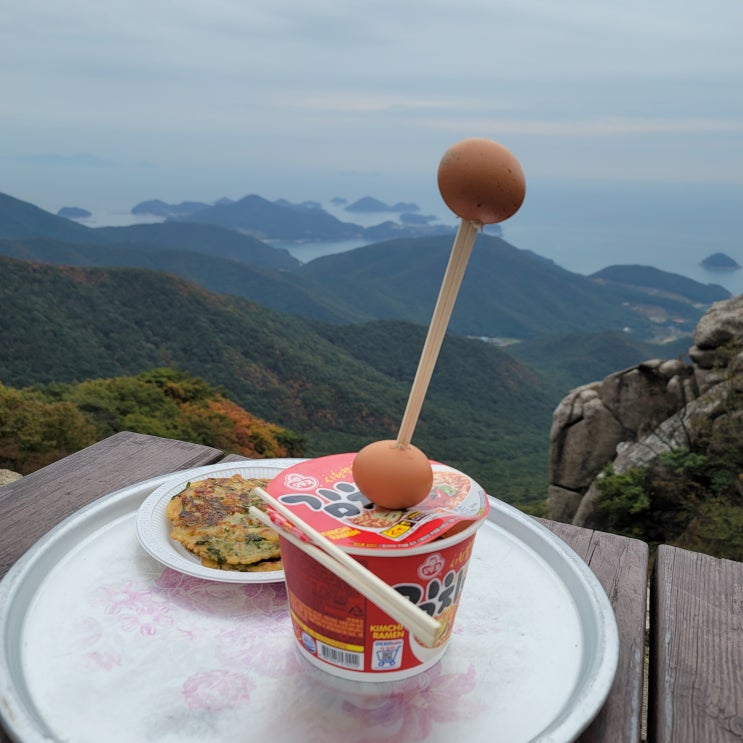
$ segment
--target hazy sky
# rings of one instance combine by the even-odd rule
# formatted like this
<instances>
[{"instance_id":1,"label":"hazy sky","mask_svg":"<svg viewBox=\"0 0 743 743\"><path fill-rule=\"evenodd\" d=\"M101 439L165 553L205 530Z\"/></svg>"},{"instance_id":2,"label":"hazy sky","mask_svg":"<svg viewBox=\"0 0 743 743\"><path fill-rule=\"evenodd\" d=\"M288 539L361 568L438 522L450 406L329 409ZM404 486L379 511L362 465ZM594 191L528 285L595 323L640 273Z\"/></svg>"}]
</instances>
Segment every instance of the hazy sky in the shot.
<instances>
[{"instance_id":1,"label":"hazy sky","mask_svg":"<svg viewBox=\"0 0 743 743\"><path fill-rule=\"evenodd\" d=\"M163 198L167 200L237 198L250 193L298 199L317 199L313 184L340 192L344 184L370 183L365 192L381 195L391 184L430 183L434 190L437 162L449 144L468 136L487 136L506 144L520 160L529 179L588 179L743 185L743 2L739 0L623 0L384 0L373 2L322 0L0 0L0 190L51 209L99 198Z\"/></svg>"}]
</instances>

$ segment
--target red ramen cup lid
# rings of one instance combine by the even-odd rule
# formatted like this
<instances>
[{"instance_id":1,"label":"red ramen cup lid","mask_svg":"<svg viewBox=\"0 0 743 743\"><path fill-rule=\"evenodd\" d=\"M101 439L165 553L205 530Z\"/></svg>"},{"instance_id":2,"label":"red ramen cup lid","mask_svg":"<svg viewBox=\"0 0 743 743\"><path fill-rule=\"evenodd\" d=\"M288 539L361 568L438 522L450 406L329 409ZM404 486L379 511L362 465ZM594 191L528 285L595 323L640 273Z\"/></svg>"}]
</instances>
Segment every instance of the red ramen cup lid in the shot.
<instances>
[{"instance_id":1,"label":"red ramen cup lid","mask_svg":"<svg viewBox=\"0 0 743 743\"><path fill-rule=\"evenodd\" d=\"M459 524L468 524L484 519L489 509L488 497L482 487L467 475L449 466L432 461L433 483L430 493L420 504L405 510L388 510L375 505L361 492L353 480L352 465L356 453L343 453L304 461L292 466L273 478L266 488L270 495L276 498L304 521L340 547L353 550L406 549L440 538Z\"/></svg>"}]
</instances>

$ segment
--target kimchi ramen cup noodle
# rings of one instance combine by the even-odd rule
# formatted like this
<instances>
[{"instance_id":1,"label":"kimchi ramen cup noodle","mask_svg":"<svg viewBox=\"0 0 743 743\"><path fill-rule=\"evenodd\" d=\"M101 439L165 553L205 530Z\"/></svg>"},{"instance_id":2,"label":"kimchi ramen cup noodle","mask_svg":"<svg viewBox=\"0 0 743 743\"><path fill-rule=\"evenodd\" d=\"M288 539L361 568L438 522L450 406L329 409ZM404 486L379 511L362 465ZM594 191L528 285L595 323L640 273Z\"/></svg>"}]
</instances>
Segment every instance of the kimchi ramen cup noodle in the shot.
<instances>
[{"instance_id":1,"label":"kimchi ramen cup noodle","mask_svg":"<svg viewBox=\"0 0 743 743\"><path fill-rule=\"evenodd\" d=\"M400 624L301 549L299 534L281 532L281 550L294 636L300 653L312 664L335 676L360 681L393 681L419 674L434 665L445 653L453 627L476 534L489 510L487 495L475 481L447 465L431 462L435 478L430 494L419 506L402 511L391 511L374 506L356 487L350 470L354 454L342 454L304 461L278 474L266 489L307 523L445 626L437 646L425 647Z\"/></svg>"}]
</instances>

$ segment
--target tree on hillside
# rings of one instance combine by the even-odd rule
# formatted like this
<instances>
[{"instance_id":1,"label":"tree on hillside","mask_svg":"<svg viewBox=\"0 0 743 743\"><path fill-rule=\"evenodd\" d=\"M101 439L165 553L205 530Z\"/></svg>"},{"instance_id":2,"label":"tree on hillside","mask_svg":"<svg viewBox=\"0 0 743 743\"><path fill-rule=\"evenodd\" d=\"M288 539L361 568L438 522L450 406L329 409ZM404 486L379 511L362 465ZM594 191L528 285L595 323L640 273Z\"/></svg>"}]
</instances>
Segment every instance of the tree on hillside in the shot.
<instances>
[{"instance_id":1,"label":"tree on hillside","mask_svg":"<svg viewBox=\"0 0 743 743\"><path fill-rule=\"evenodd\" d=\"M654 547L663 542L729 559L743 561L743 417L734 415L707 421L696 433L694 449L678 449L662 455L648 466L631 468L620 475L608 469L599 483L600 496L596 499L597 527L644 540Z\"/></svg>"},{"instance_id":2,"label":"tree on hillside","mask_svg":"<svg viewBox=\"0 0 743 743\"><path fill-rule=\"evenodd\" d=\"M136 376L89 380L75 385L57 383L20 390L0 386L0 467L26 474L119 431L130 431L198 443L252 458L302 456L303 440L291 431L253 415L230 400L218 389L199 378L178 370L159 367Z\"/></svg>"}]
</instances>

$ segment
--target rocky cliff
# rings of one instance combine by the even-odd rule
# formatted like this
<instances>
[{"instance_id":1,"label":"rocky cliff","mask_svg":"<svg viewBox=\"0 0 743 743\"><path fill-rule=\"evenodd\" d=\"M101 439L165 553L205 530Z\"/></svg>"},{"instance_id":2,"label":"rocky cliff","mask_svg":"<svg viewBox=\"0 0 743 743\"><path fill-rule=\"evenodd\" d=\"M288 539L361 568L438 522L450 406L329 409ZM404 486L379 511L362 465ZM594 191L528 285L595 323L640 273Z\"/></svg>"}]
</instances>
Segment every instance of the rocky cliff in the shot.
<instances>
[{"instance_id":1,"label":"rocky cliff","mask_svg":"<svg viewBox=\"0 0 743 743\"><path fill-rule=\"evenodd\" d=\"M701 431L722 424L729 416L743 416L743 411L735 398L743 392L743 299L743 295L713 304L698 323L689 353L690 363L678 359L666 360L654 359L612 374L603 380L579 387L568 393L555 410L550 435L549 482L549 515L552 519L584 526L593 526L594 502L599 493L598 483L606 466L611 465L614 472L622 473L633 467L648 464L662 453L675 449L693 447Z\"/></svg>"}]
</instances>

